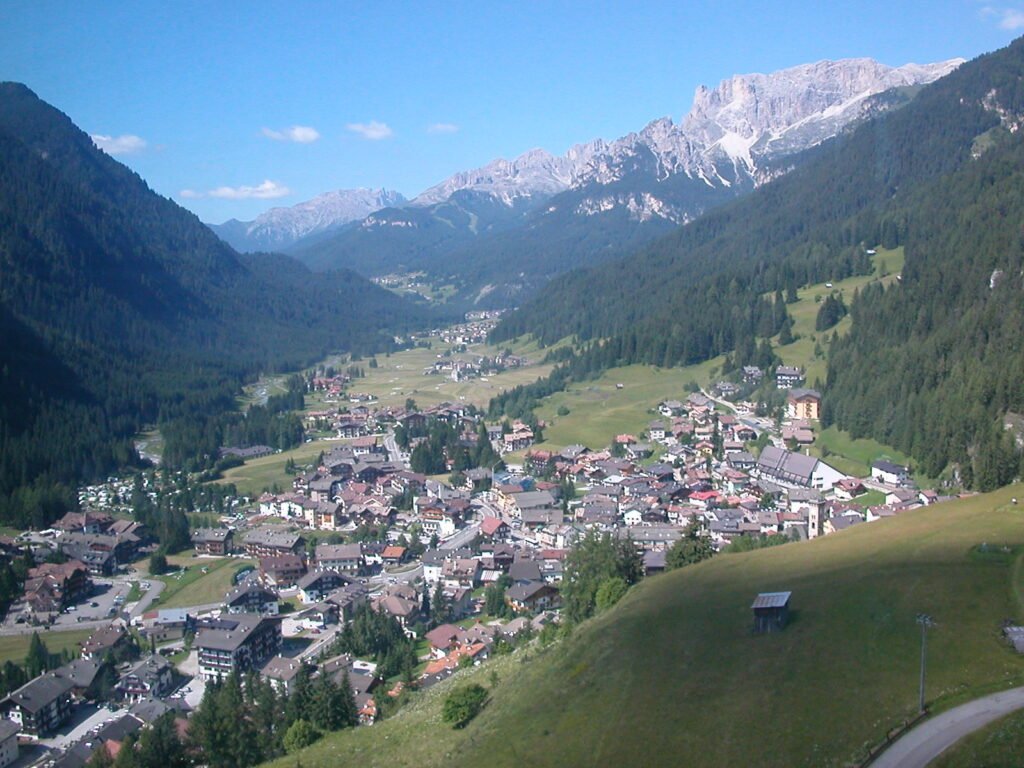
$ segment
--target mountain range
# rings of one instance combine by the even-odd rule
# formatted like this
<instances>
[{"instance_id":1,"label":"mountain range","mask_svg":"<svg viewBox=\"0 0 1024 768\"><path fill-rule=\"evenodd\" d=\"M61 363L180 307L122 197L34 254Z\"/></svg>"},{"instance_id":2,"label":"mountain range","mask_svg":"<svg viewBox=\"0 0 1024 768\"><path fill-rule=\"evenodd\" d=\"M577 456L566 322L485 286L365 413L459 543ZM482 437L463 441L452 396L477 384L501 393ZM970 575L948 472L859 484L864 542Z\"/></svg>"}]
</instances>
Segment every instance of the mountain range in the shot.
<instances>
[{"instance_id":1,"label":"mountain range","mask_svg":"<svg viewBox=\"0 0 1024 768\"><path fill-rule=\"evenodd\" d=\"M835 424L855 437L872 437L913 457L930 478L945 473L968 486L992 490L1020 473L1020 448L1003 426L1024 410L1024 360L1019 341L1024 332L1024 303L1021 298L1024 252L1019 226L1024 214L1024 137L1024 38L1005 49L977 58L923 89L907 106L866 120L855 129L805 153L800 165L783 177L656 240L623 259L558 276L496 328L491 340L500 342L528 333L544 345L574 337L583 351L553 378L532 388L538 398L602 369L632 363L668 366L701 362L723 354L732 368L753 364L769 340L778 348L800 340L785 337L787 300L798 288L873 272L868 253L878 246L905 251L905 265L892 287L864 289L852 302L850 332L836 336L825 333L801 341L829 363L826 381L808 383L824 389L823 425ZM491 411L529 406L528 392L510 392Z\"/></svg>"},{"instance_id":2,"label":"mountain range","mask_svg":"<svg viewBox=\"0 0 1024 768\"><path fill-rule=\"evenodd\" d=\"M401 205L382 206L357 222L313 239L296 239L287 211L308 219L316 201L281 211L263 224L264 242L275 241L315 269L346 266L369 276L404 270L423 270L432 278L458 286L467 302L517 303L550 277L568 269L621 256L645 242L786 172L799 162L800 153L872 116L907 102L917 88L950 72L963 62L958 59L933 64L890 67L866 58L807 64L769 74L737 75L712 88L698 87L691 110L678 125L667 117L652 121L640 131L612 141L596 140L571 147L563 156L535 148L510 161L500 159L480 168L457 173ZM215 230L228 240L227 223Z\"/></svg>"},{"instance_id":3,"label":"mountain range","mask_svg":"<svg viewBox=\"0 0 1024 768\"><path fill-rule=\"evenodd\" d=\"M383 208L401 205L407 201L400 193L383 189L358 188L350 190L339 190L326 193L292 207L274 207L248 223L233 219L218 225L210 225L216 234L239 252L282 250L300 240L323 235L353 222L361 220L370 214Z\"/></svg>"}]
</instances>

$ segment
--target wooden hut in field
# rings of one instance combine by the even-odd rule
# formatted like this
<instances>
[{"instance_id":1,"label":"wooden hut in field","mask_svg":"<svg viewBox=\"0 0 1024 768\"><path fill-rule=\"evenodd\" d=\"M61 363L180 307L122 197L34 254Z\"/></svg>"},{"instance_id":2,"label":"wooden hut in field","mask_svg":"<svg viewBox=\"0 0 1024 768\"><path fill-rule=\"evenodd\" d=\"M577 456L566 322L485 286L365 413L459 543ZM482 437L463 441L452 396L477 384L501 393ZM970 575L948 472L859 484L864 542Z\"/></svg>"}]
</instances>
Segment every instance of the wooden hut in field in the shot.
<instances>
[{"instance_id":1,"label":"wooden hut in field","mask_svg":"<svg viewBox=\"0 0 1024 768\"><path fill-rule=\"evenodd\" d=\"M762 633L780 631L784 628L788 620L791 592L772 592L758 594L751 607L754 614L754 633Z\"/></svg>"}]
</instances>

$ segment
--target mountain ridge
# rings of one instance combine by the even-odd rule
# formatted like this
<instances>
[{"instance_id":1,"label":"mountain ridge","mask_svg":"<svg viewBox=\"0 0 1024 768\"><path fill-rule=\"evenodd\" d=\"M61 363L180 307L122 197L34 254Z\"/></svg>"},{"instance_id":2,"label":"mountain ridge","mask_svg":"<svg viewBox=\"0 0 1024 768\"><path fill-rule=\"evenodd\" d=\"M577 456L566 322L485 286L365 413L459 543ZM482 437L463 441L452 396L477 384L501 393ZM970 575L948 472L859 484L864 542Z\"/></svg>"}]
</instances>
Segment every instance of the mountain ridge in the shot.
<instances>
[{"instance_id":1,"label":"mountain ridge","mask_svg":"<svg viewBox=\"0 0 1024 768\"><path fill-rule=\"evenodd\" d=\"M264 251L285 249L301 239L313 236L321 236L333 230L363 219L377 210L401 205L407 201L402 194L382 188L377 189L361 188L329 191L291 207L275 207L265 212L252 221L245 222L234 219L218 224L207 225L226 242L240 252Z\"/></svg>"},{"instance_id":2,"label":"mountain ridge","mask_svg":"<svg viewBox=\"0 0 1024 768\"><path fill-rule=\"evenodd\" d=\"M302 263L281 254L237 254L187 210L154 193L138 175L99 149L69 118L19 83L0 83L0 322L5 334L0 370L0 521L43 526L73 503L68 486L137 462L130 438L145 424L160 423L167 447L195 468L216 456L216 417L235 407L234 396L243 380L261 371L302 366L344 343L351 351L390 347L408 323L427 322L424 310L344 269L314 276Z\"/></svg>"},{"instance_id":3,"label":"mountain ridge","mask_svg":"<svg viewBox=\"0 0 1024 768\"><path fill-rule=\"evenodd\" d=\"M725 80L714 89L698 87L691 110L678 125L669 118L654 119L640 130L612 141L600 139L575 145L559 157L540 149L454 175L418 195L405 207L382 209L353 227L313 243L298 243L291 252L317 270L342 263L368 276L406 270L423 271L436 280L459 285L464 301L514 304L560 271L617 256L787 172L800 154L866 117L904 104L913 94L905 92L959 67L959 59L927 65L886 66L866 58L803 65L767 75L741 75ZM448 218L438 207L451 203L463 209L464 223ZM468 207L454 196L473 192L475 203ZM420 236L420 231L436 230L445 236Z\"/></svg>"}]
</instances>

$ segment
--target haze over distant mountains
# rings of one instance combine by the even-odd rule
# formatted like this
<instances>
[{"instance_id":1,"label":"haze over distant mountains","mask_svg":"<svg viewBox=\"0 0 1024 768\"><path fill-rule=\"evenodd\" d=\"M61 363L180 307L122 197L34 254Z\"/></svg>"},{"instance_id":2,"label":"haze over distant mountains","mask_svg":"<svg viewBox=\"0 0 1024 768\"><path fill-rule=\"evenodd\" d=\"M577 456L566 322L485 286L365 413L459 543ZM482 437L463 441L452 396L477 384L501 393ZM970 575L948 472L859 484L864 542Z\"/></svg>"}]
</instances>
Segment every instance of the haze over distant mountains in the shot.
<instances>
[{"instance_id":1,"label":"haze over distant mountains","mask_svg":"<svg viewBox=\"0 0 1024 768\"><path fill-rule=\"evenodd\" d=\"M483 167L456 173L407 202L385 200L386 192L362 190L329 193L291 208L276 208L247 225L230 221L213 229L231 244L244 250L278 248L292 253L315 269L350 267L369 276L416 268L461 286L469 299L479 301L486 296L498 304L517 299L521 292L566 269L613 258L791 169L798 154L868 117L907 102L915 89L953 71L963 60L892 67L864 58L806 64L768 74L736 75L713 88L698 87L690 111L679 124L666 116L612 142L599 139L573 146L562 156L535 148L511 160L499 159ZM358 217L358 204L341 209L335 200L357 198L366 213Z\"/></svg>"},{"instance_id":2,"label":"haze over distant mountains","mask_svg":"<svg viewBox=\"0 0 1024 768\"><path fill-rule=\"evenodd\" d=\"M328 192L294 206L272 208L249 223L233 219L218 225L210 225L216 234L238 251L264 251L282 249L303 238L323 233L362 219L381 208L402 205L407 200L400 193L383 189L358 188Z\"/></svg>"}]
</instances>

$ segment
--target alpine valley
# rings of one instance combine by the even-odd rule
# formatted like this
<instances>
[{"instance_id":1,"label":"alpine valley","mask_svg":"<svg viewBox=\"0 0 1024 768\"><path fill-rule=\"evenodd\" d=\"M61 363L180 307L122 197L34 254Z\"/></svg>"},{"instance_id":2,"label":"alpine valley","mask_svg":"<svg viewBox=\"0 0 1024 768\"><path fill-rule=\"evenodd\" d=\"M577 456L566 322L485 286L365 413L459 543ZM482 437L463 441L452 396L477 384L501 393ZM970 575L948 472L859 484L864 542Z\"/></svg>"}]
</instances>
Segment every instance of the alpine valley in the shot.
<instances>
[{"instance_id":1,"label":"alpine valley","mask_svg":"<svg viewBox=\"0 0 1024 768\"><path fill-rule=\"evenodd\" d=\"M429 188L404 205L386 201L383 194L357 190L332 193L288 209L275 209L246 227L247 240L238 239L236 221L213 227L231 245L282 248L315 269L347 267L367 276L423 271L433 283L455 285L462 300L483 307L516 305L555 274L623 256L647 242L786 173L801 162L801 153L869 118L906 103L920 87L956 69L961 60L893 68L868 59L817 62L772 73L736 76L711 89L698 87L691 110L678 125L667 117L652 121L640 131L612 141L596 140L574 146L559 157L540 149L455 175ZM338 197L380 204L359 222L335 204Z\"/></svg>"},{"instance_id":2,"label":"alpine valley","mask_svg":"<svg viewBox=\"0 0 1024 768\"><path fill-rule=\"evenodd\" d=\"M577 144L559 156L540 149L455 174L411 198L385 188L338 191L213 226L161 195L64 114L21 83L0 83L0 738L0 763L23 749L14 768L330 768L337 766L922 766L966 735L944 765L1020 765L1024 742L1020 716L1024 702L1024 236L1024 38L977 58L891 68L868 59L825 61L700 87L680 123L663 117L622 138ZM291 161L321 136L314 127L248 128L258 152ZM348 145L389 152L387 123L348 123ZM275 94L243 61L246 82L262 105ZM239 203L196 199L197 210L255 214ZM252 198L258 187L211 187L210 197ZM306 68L296 67L311 101L325 99ZM900 763L908 734L927 756ZM421 120L422 137L458 126ZM374 81L375 98L399 98Z\"/></svg>"}]
</instances>

